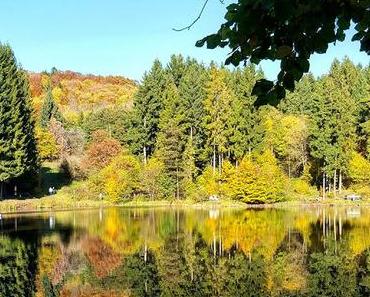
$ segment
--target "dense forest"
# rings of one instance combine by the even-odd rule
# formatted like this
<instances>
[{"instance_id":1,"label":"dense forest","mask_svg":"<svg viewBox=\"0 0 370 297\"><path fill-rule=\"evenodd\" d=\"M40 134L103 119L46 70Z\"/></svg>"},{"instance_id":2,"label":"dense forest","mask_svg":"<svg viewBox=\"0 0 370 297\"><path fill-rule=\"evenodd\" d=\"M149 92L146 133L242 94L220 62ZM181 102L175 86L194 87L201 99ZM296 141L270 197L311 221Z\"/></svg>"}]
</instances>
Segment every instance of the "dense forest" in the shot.
<instances>
[{"instance_id":1,"label":"dense forest","mask_svg":"<svg viewBox=\"0 0 370 297\"><path fill-rule=\"evenodd\" d=\"M250 203L267 203L285 200L322 197L327 198L340 196L345 191L353 191L370 198L370 66L353 65L349 59L334 61L328 74L318 78L308 73L277 106L256 107L252 90L256 81L264 77L264 73L251 65L233 69L215 64L205 65L193 59L174 54L166 66L156 60L139 83L120 77L104 77L54 70L40 74L29 73L29 94L34 110L31 122L35 124L35 136L37 141L39 165L50 162L57 163L70 185L62 191L78 199L105 199L115 202L133 199L190 199L198 201L210 199L230 199ZM17 174L4 176L2 180L11 189ZM10 48L3 45L1 56L3 61ZM10 122L4 116L1 120L2 127ZM4 63L0 72L7 71Z\"/></svg>"}]
</instances>

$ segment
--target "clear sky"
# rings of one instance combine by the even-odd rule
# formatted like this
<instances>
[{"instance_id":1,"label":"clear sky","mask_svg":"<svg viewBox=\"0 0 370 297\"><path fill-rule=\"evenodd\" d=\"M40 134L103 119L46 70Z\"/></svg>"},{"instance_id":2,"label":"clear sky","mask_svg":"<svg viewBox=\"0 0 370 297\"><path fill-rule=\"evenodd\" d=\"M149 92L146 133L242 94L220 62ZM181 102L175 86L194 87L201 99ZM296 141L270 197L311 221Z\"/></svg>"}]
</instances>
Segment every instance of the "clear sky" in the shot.
<instances>
[{"instance_id":1,"label":"clear sky","mask_svg":"<svg viewBox=\"0 0 370 297\"><path fill-rule=\"evenodd\" d=\"M9 43L13 48L19 61L25 69L33 71L49 70L53 67L62 70L72 70L84 73L122 75L139 80L144 72L149 68L156 57L166 64L171 54L178 53L196 58L206 63L213 60L219 63L225 61L228 51L224 49L209 50L196 48L194 45L197 40L216 31L222 22L226 4L234 1L225 1L224 5L217 0L210 0L208 6L199 22L190 31L176 32L171 29L189 25L196 17L205 0L39 0L0 0L0 41ZM370 58L365 54L359 52L359 43L352 44L347 41L331 47L327 54L314 56L311 61L311 71L317 76L327 71L334 57L341 59L347 54L355 63L369 64ZM278 68L277 64L263 63L263 68L268 78L274 78Z\"/></svg>"}]
</instances>

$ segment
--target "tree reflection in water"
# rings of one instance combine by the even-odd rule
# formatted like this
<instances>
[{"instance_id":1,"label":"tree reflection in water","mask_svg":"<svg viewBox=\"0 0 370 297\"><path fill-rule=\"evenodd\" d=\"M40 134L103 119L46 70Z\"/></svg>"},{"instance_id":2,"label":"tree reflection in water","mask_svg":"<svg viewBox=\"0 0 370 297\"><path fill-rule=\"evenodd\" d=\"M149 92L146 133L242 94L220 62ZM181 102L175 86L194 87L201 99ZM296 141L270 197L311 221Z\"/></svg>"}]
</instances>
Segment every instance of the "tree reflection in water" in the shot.
<instances>
[{"instance_id":1,"label":"tree reflection in water","mask_svg":"<svg viewBox=\"0 0 370 297\"><path fill-rule=\"evenodd\" d=\"M368 209L328 208L248 210L244 211L226 210L132 209L107 209L20 216L16 217L6 216L2 220L0 240L0 296L308 296L370 296L370 239L369 234L370 218Z\"/></svg>"}]
</instances>

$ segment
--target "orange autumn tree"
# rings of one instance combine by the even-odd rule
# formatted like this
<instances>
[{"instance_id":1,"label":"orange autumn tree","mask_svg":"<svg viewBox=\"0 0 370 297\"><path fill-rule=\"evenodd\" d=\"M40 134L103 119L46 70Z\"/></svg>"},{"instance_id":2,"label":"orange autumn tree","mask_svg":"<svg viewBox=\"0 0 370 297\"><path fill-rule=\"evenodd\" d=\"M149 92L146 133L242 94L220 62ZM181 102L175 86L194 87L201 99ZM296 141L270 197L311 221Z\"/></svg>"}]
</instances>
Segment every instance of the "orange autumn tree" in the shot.
<instances>
[{"instance_id":1,"label":"orange autumn tree","mask_svg":"<svg viewBox=\"0 0 370 297\"><path fill-rule=\"evenodd\" d=\"M113 158L119 154L122 150L120 143L115 139L109 136L107 132L100 130L98 130L93 133L92 137L93 139L89 146L88 146L82 166L88 173L92 173L96 172L100 170L109 164Z\"/></svg>"}]
</instances>

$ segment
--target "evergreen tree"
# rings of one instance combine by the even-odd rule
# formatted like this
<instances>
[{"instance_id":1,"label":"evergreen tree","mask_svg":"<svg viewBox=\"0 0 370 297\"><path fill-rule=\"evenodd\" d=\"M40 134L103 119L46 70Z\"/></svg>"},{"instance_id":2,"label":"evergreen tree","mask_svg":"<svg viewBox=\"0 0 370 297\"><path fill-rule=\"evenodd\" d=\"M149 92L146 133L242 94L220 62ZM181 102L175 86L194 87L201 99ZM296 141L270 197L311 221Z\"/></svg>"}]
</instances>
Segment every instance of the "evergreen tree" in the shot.
<instances>
[{"instance_id":1,"label":"evergreen tree","mask_svg":"<svg viewBox=\"0 0 370 297\"><path fill-rule=\"evenodd\" d=\"M170 77L173 81L177 88L180 84L180 82L185 73L186 73L187 65L182 55L172 55L169 63L166 70Z\"/></svg>"},{"instance_id":2,"label":"evergreen tree","mask_svg":"<svg viewBox=\"0 0 370 297\"><path fill-rule=\"evenodd\" d=\"M28 85L25 73L18 66L11 48L7 45L0 45L0 166L1 198L3 195L3 184L37 169L38 160L34 130L34 123L32 119L32 112L29 97Z\"/></svg>"},{"instance_id":3,"label":"evergreen tree","mask_svg":"<svg viewBox=\"0 0 370 297\"><path fill-rule=\"evenodd\" d=\"M227 128L227 122L231 115L231 101L234 95L227 84L227 75L225 69L218 69L212 64L210 71L210 78L206 86L207 96L204 102L204 106L206 114L204 118L204 123L207 134L207 150L211 153L213 170L215 171L217 163L220 171L222 167L222 162L224 155L229 149L229 142L230 132Z\"/></svg>"},{"instance_id":4,"label":"evergreen tree","mask_svg":"<svg viewBox=\"0 0 370 297\"><path fill-rule=\"evenodd\" d=\"M204 148L206 139L205 130L203 126L203 120L205 113L203 102L206 96L205 87L207 77L207 73L203 66L193 61L189 61L189 65L186 72L182 78L178 88L180 99L179 111L182 115L183 121L182 125L184 133L182 137L184 142L188 141L189 137L191 137L196 160L195 161L198 168L204 168Z\"/></svg>"},{"instance_id":5,"label":"evergreen tree","mask_svg":"<svg viewBox=\"0 0 370 297\"><path fill-rule=\"evenodd\" d=\"M180 98L176 87L174 83L170 83L164 95L164 108L161 114L159 124L160 130L158 134L157 142L156 146L158 158L165 164L165 171L168 175L172 183L176 198L179 198L180 194L180 185L182 173L182 155L184 147L181 136L182 136L182 115L178 112L179 110Z\"/></svg>"},{"instance_id":6,"label":"evergreen tree","mask_svg":"<svg viewBox=\"0 0 370 297\"><path fill-rule=\"evenodd\" d=\"M356 121L358 113L358 103L355 98L350 92L345 81L346 79L344 75L346 71L338 61L334 61L328 76L323 77L317 85L318 88L315 93L315 102L313 111L311 117L311 124L310 143L311 155L318 161L323 173L323 180L322 178L323 189L330 188L333 184L334 194L336 193L337 185L341 188L342 180L342 175L347 169L351 151L355 148L356 136ZM338 176L340 180L337 182Z\"/></svg>"},{"instance_id":7,"label":"evergreen tree","mask_svg":"<svg viewBox=\"0 0 370 297\"><path fill-rule=\"evenodd\" d=\"M130 117L130 122L127 123L128 133L127 139L132 151L136 154L142 154L145 163L149 156L153 154L159 128L159 119L163 106L163 94L168 83L168 78L160 62L156 59L149 73L144 74L143 81L136 94L134 100L134 110Z\"/></svg>"},{"instance_id":8,"label":"evergreen tree","mask_svg":"<svg viewBox=\"0 0 370 297\"><path fill-rule=\"evenodd\" d=\"M307 74L298 82L294 91L287 94L286 98L282 100L278 108L285 113L288 113L296 115L311 115L313 99L312 97L315 91L315 79L312 74Z\"/></svg>"},{"instance_id":9,"label":"evergreen tree","mask_svg":"<svg viewBox=\"0 0 370 297\"><path fill-rule=\"evenodd\" d=\"M62 116L54 100L50 83L49 84L46 91L46 95L43 104L41 112L40 123L42 128L47 128L48 125L52 117L61 122L63 122Z\"/></svg>"},{"instance_id":10,"label":"evergreen tree","mask_svg":"<svg viewBox=\"0 0 370 297\"><path fill-rule=\"evenodd\" d=\"M235 96L231 102L231 115L227 122L230 136L230 153L235 161L239 160L246 154L251 152L261 140L261 135L259 134L257 113L254 106L254 103L256 99L251 93L256 80L263 77L263 73L256 71L254 66L250 65L242 69L238 69L232 73L231 82L230 86L234 92Z\"/></svg>"},{"instance_id":11,"label":"evergreen tree","mask_svg":"<svg viewBox=\"0 0 370 297\"><path fill-rule=\"evenodd\" d=\"M197 168L195 163L196 161L195 150L193 142L193 137L194 136L190 135L186 144L184 151L182 155L182 175L183 180L182 183L184 191L187 196L193 194L195 177L197 176Z\"/></svg>"}]
</instances>

